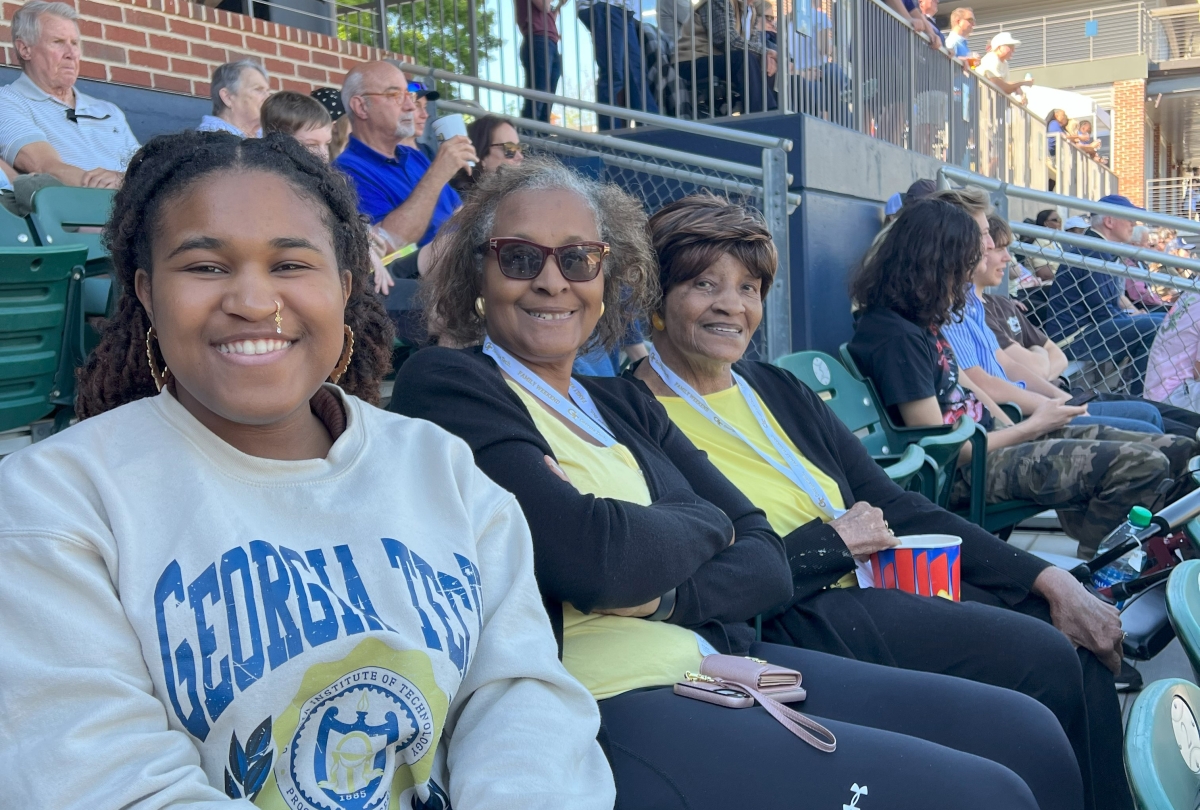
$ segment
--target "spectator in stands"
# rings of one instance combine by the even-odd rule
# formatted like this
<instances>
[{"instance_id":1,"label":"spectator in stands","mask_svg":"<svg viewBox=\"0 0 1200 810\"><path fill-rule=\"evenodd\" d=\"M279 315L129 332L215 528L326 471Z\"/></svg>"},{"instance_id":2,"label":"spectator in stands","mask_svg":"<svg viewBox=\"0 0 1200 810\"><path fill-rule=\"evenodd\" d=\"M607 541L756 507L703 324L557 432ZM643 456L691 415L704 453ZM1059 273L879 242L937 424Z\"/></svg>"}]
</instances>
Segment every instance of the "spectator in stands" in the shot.
<instances>
[{"instance_id":1,"label":"spectator in stands","mask_svg":"<svg viewBox=\"0 0 1200 810\"><path fill-rule=\"evenodd\" d=\"M877 251L851 278L851 296L863 308L849 349L860 370L872 379L896 423L917 427L950 424L966 414L988 430L988 474L984 487L989 504L1021 498L1056 510L1066 532L1078 541L1083 555L1093 553L1105 535L1125 520L1130 506L1159 501L1157 489L1165 478L1182 479L1197 442L1180 437L1135 435L1144 441L1122 440L1131 434L1099 426L1074 427L1067 424L1086 410L1049 398L1015 426L987 395L962 389L958 363L943 330L965 307L966 286L985 249L979 224L961 208L938 198L905 207ZM970 466L961 467L950 499L955 509L968 504L972 473Z\"/></svg>"},{"instance_id":2,"label":"spectator in stands","mask_svg":"<svg viewBox=\"0 0 1200 810\"><path fill-rule=\"evenodd\" d=\"M197 130L202 131L225 131L243 138L261 136L261 109L270 92L269 76L259 60L247 58L220 65L213 73L210 88L212 103L212 114L203 116Z\"/></svg>"},{"instance_id":3,"label":"spectator in stands","mask_svg":"<svg viewBox=\"0 0 1200 810\"><path fill-rule=\"evenodd\" d=\"M557 24L559 13L566 0L514 0L517 26L522 35L520 57L525 76L524 87L556 95L562 74L562 59L560 47L560 34ZM521 117L549 123L552 104L525 99Z\"/></svg>"},{"instance_id":4,"label":"spectator in stands","mask_svg":"<svg viewBox=\"0 0 1200 810\"><path fill-rule=\"evenodd\" d=\"M830 16L815 3L809 5L809 36L793 36L791 41L794 47L792 57L795 77L799 82L801 111L841 123L848 122L850 111L847 98L850 82L842 66L835 58L835 29ZM768 33L767 45L774 48L773 36ZM777 14L772 4L771 14Z\"/></svg>"},{"instance_id":5,"label":"spectator in stands","mask_svg":"<svg viewBox=\"0 0 1200 810\"><path fill-rule=\"evenodd\" d=\"M447 184L456 172L479 160L467 137L457 136L442 143L432 164L420 151L401 146L401 142L415 133L415 100L403 72L387 62L370 62L355 66L348 74L342 90L343 103L351 122L352 135L346 148L334 164L349 176L358 193L360 211L389 234L396 248L411 244L424 246L431 242L441 226L461 204L460 196Z\"/></svg>"},{"instance_id":6,"label":"spectator in stands","mask_svg":"<svg viewBox=\"0 0 1200 810\"><path fill-rule=\"evenodd\" d=\"M676 805L681 788L696 809L781 806L802 782L805 805L837 807L848 799L847 785L879 781L884 805L928 808L1038 806L1023 784L1015 793L995 776L995 761L1013 769L1043 797L1052 792L1068 806L1080 807L1077 772L1057 723L1033 718L1026 696L958 679L884 668L801 649L755 642L748 620L792 596L792 573L782 545L763 516L627 379L572 378L572 366L582 346L614 346L655 298L655 266L641 204L613 186L601 186L549 161L532 160L483 178L447 231L447 247L429 278L428 305L449 334L472 349L429 348L414 355L400 370L390 408L439 424L467 441L484 473L515 494L532 526L535 569L567 667L600 702L623 809L638 810ZM837 752L824 754L776 728L760 708L733 711L680 699L670 689L684 671L698 671L703 656L717 651L759 658L802 670L808 695L802 709L824 718L837 737ZM979 696L966 725L927 722L931 703L946 719L969 693ZM686 753L696 740L738 740L717 758ZM1015 722L993 716L1003 703L1018 712ZM922 700L885 700L893 690ZM960 746L980 757L967 759L948 749ZM1035 757L1027 755L1029 736L1039 741ZM1017 735L1014 730L1031 721L1037 728ZM1076 660L1063 643L1055 654Z\"/></svg>"},{"instance_id":7,"label":"spectator in stands","mask_svg":"<svg viewBox=\"0 0 1200 810\"><path fill-rule=\"evenodd\" d=\"M1149 356L1145 393L1147 397L1193 411L1200 410L1200 347L1200 293L1184 292L1172 306L1159 328Z\"/></svg>"},{"instance_id":8,"label":"spectator in stands","mask_svg":"<svg viewBox=\"0 0 1200 810\"><path fill-rule=\"evenodd\" d=\"M1075 215L1067 218L1062 228L1068 232L1080 235L1084 234L1090 226L1090 216L1084 215Z\"/></svg>"},{"instance_id":9,"label":"spectator in stands","mask_svg":"<svg viewBox=\"0 0 1200 810\"><path fill-rule=\"evenodd\" d=\"M968 7L960 7L953 10L950 18L951 30L945 39L945 47L958 59L967 60L971 55L968 40L975 27L975 16L973 10Z\"/></svg>"},{"instance_id":10,"label":"spectator in stands","mask_svg":"<svg viewBox=\"0 0 1200 810\"><path fill-rule=\"evenodd\" d=\"M1028 79L1014 82L1009 80L1009 61L1015 49L1020 43L1011 33L1003 31L994 36L990 42L989 51L983 56L977 71L1007 94L1019 94L1025 86L1033 86L1033 81Z\"/></svg>"},{"instance_id":11,"label":"spectator in stands","mask_svg":"<svg viewBox=\"0 0 1200 810\"><path fill-rule=\"evenodd\" d=\"M1106 766L1120 759L1114 695L1100 661L1117 666L1120 635L1113 612L1089 594L1070 575L1005 545L991 534L895 485L826 404L785 370L743 358L762 317L763 305L778 263L770 233L761 219L731 202L701 195L670 204L649 221L664 296L653 318L653 353L625 375L642 381L675 423L727 478L764 511L793 562L794 595L789 609L764 622L763 639L873 662L979 680L1034 695L1075 693L1065 702L1082 708L1086 698L1065 683L1077 684L1078 660L1061 635L1048 627L1052 614L1069 638L1090 637L1081 661L1097 691L1086 699L1105 722L1074 740L1087 775L1093 749ZM900 591L857 587L854 561L893 544L889 529L900 535L939 532L962 537L966 604L911 597ZM1070 711L1061 703L1054 708L1068 728ZM777 449L782 446L794 455L794 465ZM1096 788L1107 789L1110 776L1104 775ZM715 423L714 417L733 427L736 433ZM1049 610L1047 602L1070 607ZM812 477L809 484L796 466ZM761 416L750 405L756 399Z\"/></svg>"},{"instance_id":12,"label":"spectator in stands","mask_svg":"<svg viewBox=\"0 0 1200 810\"><path fill-rule=\"evenodd\" d=\"M709 86L709 82L729 82L729 112L759 112L778 108L778 101L774 78L778 69L777 51L768 47L762 32L755 32L748 40L742 33L748 6L741 0L707 0L697 6L692 19L685 23L677 44L678 73L682 80L694 85L699 102L706 104L709 94L701 85ZM716 85L711 85L713 95L719 99Z\"/></svg>"},{"instance_id":13,"label":"spectator in stands","mask_svg":"<svg viewBox=\"0 0 1200 810\"><path fill-rule=\"evenodd\" d=\"M931 47L936 50L942 46L942 39L939 30L935 36L936 26L929 23L927 18L920 8L918 0L884 0L885 4L903 18L909 21L915 31L919 34L925 34Z\"/></svg>"},{"instance_id":14,"label":"spectator in stands","mask_svg":"<svg viewBox=\"0 0 1200 810\"><path fill-rule=\"evenodd\" d=\"M946 47L946 39L937 24L935 19L938 9L938 0L919 0L919 8L926 21L926 32L931 38L935 39L940 47Z\"/></svg>"},{"instance_id":15,"label":"spectator in stands","mask_svg":"<svg viewBox=\"0 0 1200 810\"><path fill-rule=\"evenodd\" d=\"M282 91L269 97L263 104L261 110L261 126L263 134L278 132L293 137L317 156L328 162L333 123L328 112L322 104L313 97L290 91Z\"/></svg>"},{"instance_id":16,"label":"spectator in stands","mask_svg":"<svg viewBox=\"0 0 1200 810\"><path fill-rule=\"evenodd\" d=\"M423 137L429 116L428 107L428 102L440 99L440 93L435 89L429 89L423 80L411 80L409 84L409 90L414 93L416 108L414 112L414 132L412 136L403 140L402 145L422 152L431 162L436 156L436 149L431 147Z\"/></svg>"},{"instance_id":17,"label":"spectator in stands","mask_svg":"<svg viewBox=\"0 0 1200 810\"><path fill-rule=\"evenodd\" d=\"M1014 402L1023 413L1031 414L1049 398L1067 403L1072 394L1048 382L1044 377L1023 365L1013 361L1003 352L987 323L982 297L989 287L997 287L1004 281L1010 259L1008 247L1012 240L1011 230L1002 218L988 214L990 207L985 193L969 189L940 192L934 197L951 202L970 214L986 237L984 254L975 268L961 316L942 327L942 334L949 340L960 370L973 390L985 392L994 402ZM1151 404L1138 402L1093 402L1086 406L1086 414L1071 420L1072 425L1100 424L1126 431L1161 434L1163 423L1158 411Z\"/></svg>"},{"instance_id":18,"label":"spectator in stands","mask_svg":"<svg viewBox=\"0 0 1200 810\"><path fill-rule=\"evenodd\" d=\"M476 168L469 174L464 170L459 172L452 181L452 185L459 193L464 195L469 192L480 178L502 166L520 164L524 158L525 144L521 142L519 134L512 121L504 117L490 114L477 117L467 127L468 135L475 152L481 159Z\"/></svg>"},{"instance_id":19,"label":"spectator in stands","mask_svg":"<svg viewBox=\"0 0 1200 810\"><path fill-rule=\"evenodd\" d=\"M595 62L598 66L596 98L598 103L657 113L659 109L656 99L647 93L643 44L641 39L638 0L581 0L577 4L579 19L592 35ZM600 114L598 118L599 130L625 127L625 121ZM513 0L519 4L528 0Z\"/></svg>"},{"instance_id":20,"label":"spectator in stands","mask_svg":"<svg viewBox=\"0 0 1200 810\"><path fill-rule=\"evenodd\" d=\"M12 14L11 27L14 53L23 74L10 84L0 88L0 158L20 173L49 174L65 185L106 188L119 187L126 165L139 146L118 106L89 96L76 88L81 54L76 10L67 3L29 0Z\"/></svg>"},{"instance_id":21,"label":"spectator in stands","mask_svg":"<svg viewBox=\"0 0 1200 810\"><path fill-rule=\"evenodd\" d=\"M1162 313L1136 313L1122 307L1123 279L1063 263L1058 269L1049 296L1049 317L1043 325L1050 337L1060 343L1070 339L1064 350L1071 359L1119 362L1128 357L1132 362L1132 374L1129 381L1130 394L1141 395L1148 355L1156 331L1163 318ZM1106 241L1129 243L1134 225L1134 220L1096 213L1085 235ZM1080 255L1106 261L1119 262L1117 255L1087 248L1074 248ZM1143 210L1121 195L1108 195L1099 202L1125 207L1132 212Z\"/></svg>"},{"instance_id":22,"label":"spectator in stands","mask_svg":"<svg viewBox=\"0 0 1200 810\"><path fill-rule=\"evenodd\" d=\"M626 362L632 364L646 357L647 353L642 325L637 322L630 324L623 339L616 348L607 351L603 346L597 347L586 353L580 353L574 363L573 372L574 376L588 376L611 377L618 376Z\"/></svg>"},{"instance_id":23,"label":"spectator in stands","mask_svg":"<svg viewBox=\"0 0 1200 810\"><path fill-rule=\"evenodd\" d=\"M311 95L323 105L329 114L333 122L333 126L329 150L329 158L332 162L343 152L349 140L350 128L350 122L345 113L345 108L342 102L340 89L332 87L322 87L313 91Z\"/></svg>"},{"instance_id":24,"label":"spectator in stands","mask_svg":"<svg viewBox=\"0 0 1200 810\"><path fill-rule=\"evenodd\" d=\"M1102 146L1100 139L1093 136L1092 129L1092 122L1088 119L1079 119L1069 122L1067 133L1067 138L1081 150L1094 159L1099 160L1099 151Z\"/></svg>"},{"instance_id":25,"label":"spectator in stands","mask_svg":"<svg viewBox=\"0 0 1200 810\"><path fill-rule=\"evenodd\" d=\"M0 715L0 766L52 773L64 755L72 760L51 779L15 780L4 802L22 807L243 806L286 805L295 791L354 790L386 806L510 808L529 795L555 809L610 810L615 800L611 773L597 740L595 703L561 666L536 585L528 527L514 498L483 476L460 441L425 423L400 419L373 406L389 363L392 336L382 309L366 288L366 231L347 183L289 137L241 140L224 133L188 132L154 139L134 160L106 230L122 299L79 379L78 408L83 421L63 434L8 457L0 467L0 539L8 575L0 587L0 679L7 698L22 695L22 709ZM348 732L326 760L317 721L339 718ZM185 583L208 613L199 625L169 618L186 606ZM425 613L463 619L435 630L421 620ZM287 750L308 752L272 772ZM425 577L436 577L436 594L421 588Z\"/></svg>"},{"instance_id":26,"label":"spectator in stands","mask_svg":"<svg viewBox=\"0 0 1200 810\"><path fill-rule=\"evenodd\" d=\"M1066 137L1067 129L1070 123L1068 116L1064 110L1055 108L1051 110L1047 117L1047 132L1048 154L1052 157L1056 156L1057 142L1061 133L1063 137Z\"/></svg>"},{"instance_id":27,"label":"spectator in stands","mask_svg":"<svg viewBox=\"0 0 1200 810\"><path fill-rule=\"evenodd\" d=\"M1135 308L1141 311L1167 313L1168 305L1159 294L1152 289L1145 281L1131 278L1126 278L1124 283L1126 300ZM1143 225L1137 225L1133 230L1130 244L1144 249L1150 249L1150 229ZM1124 256L1122 262L1131 267L1136 267L1146 271L1150 269L1145 262L1135 260Z\"/></svg>"}]
</instances>

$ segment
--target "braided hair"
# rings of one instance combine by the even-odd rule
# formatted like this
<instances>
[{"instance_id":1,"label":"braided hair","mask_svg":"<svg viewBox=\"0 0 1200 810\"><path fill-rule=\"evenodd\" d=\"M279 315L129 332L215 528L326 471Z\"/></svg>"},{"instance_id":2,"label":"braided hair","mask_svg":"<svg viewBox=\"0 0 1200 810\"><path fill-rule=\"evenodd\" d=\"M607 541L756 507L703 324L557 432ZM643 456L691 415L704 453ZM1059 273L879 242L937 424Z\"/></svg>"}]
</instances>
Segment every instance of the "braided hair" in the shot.
<instances>
[{"instance_id":1,"label":"braided hair","mask_svg":"<svg viewBox=\"0 0 1200 810\"><path fill-rule=\"evenodd\" d=\"M314 201L324 210L339 267L352 273L351 291L345 309L345 321L354 332L354 355L339 384L345 391L374 404L378 401L380 381L390 368L393 328L379 300L369 289L370 267L367 227L357 210L356 196L345 178L290 137L276 133L260 139L242 139L224 132L187 132L156 137L139 150L131 160L103 234L120 292L115 315L103 325L101 341L78 372L76 411L82 419L157 393L148 365L146 335L152 323L135 293L134 278L139 267L152 273L151 250L163 206L203 178L219 172L266 171L283 177L297 192ZM159 368L166 364L158 355Z\"/></svg>"}]
</instances>

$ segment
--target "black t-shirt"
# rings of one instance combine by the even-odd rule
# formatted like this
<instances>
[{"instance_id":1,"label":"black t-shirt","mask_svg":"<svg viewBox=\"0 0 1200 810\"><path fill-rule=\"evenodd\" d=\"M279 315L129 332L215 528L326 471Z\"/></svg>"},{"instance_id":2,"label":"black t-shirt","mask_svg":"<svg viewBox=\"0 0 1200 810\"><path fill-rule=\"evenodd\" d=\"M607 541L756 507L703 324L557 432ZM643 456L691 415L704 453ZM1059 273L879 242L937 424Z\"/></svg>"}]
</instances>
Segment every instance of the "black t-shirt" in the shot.
<instances>
[{"instance_id":1,"label":"black t-shirt","mask_svg":"<svg viewBox=\"0 0 1200 810\"><path fill-rule=\"evenodd\" d=\"M898 425L903 423L898 406L903 403L935 397L946 424L954 424L962 415L968 415L989 430L992 426L992 416L972 393L963 389L958 382L959 369L950 343L939 332L920 327L892 310L872 309L863 312L856 323L854 336L849 345L850 352L863 374L872 379L892 418Z\"/></svg>"}]
</instances>

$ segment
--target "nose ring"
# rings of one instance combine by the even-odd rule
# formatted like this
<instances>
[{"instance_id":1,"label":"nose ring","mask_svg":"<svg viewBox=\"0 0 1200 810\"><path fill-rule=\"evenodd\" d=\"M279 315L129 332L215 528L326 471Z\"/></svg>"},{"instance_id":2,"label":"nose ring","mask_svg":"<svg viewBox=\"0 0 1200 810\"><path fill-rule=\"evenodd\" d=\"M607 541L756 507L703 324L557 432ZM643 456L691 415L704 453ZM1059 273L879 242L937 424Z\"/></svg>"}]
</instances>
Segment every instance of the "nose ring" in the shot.
<instances>
[{"instance_id":1,"label":"nose ring","mask_svg":"<svg viewBox=\"0 0 1200 810\"><path fill-rule=\"evenodd\" d=\"M282 334L281 303L276 300L276 312L274 318L276 326L276 330L277 334Z\"/></svg>"}]
</instances>

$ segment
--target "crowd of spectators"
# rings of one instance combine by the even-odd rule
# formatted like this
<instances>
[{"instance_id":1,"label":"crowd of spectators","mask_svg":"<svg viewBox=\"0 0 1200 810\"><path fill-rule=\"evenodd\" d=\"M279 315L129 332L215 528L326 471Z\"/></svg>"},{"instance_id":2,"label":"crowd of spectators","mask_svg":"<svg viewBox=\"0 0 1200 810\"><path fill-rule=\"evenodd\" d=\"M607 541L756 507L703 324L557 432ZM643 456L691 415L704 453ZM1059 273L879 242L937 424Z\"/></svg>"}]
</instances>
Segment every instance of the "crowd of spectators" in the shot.
<instances>
[{"instance_id":1,"label":"crowd of spectators","mask_svg":"<svg viewBox=\"0 0 1200 810\"><path fill-rule=\"evenodd\" d=\"M67 751L80 761L61 778L17 781L14 797L28 807L276 799L307 792L336 802L421 807L663 808L686 794L688 807L775 806L798 787L813 806L856 806L860 795L894 808L1124 810L1133 806L1121 761L1121 716L1114 685L1123 646L1118 614L1067 574L891 481L823 400L785 371L747 358L779 260L762 216L711 194L683 198L647 218L640 201L545 158L529 159L513 121L486 115L427 153L425 104L437 94L388 60L354 66L340 88L270 94L266 69L252 60L220 66L212 79L213 112L192 130L137 145L120 110L76 91L80 40L71 6L30 0L12 21L23 77L0 91L5 177L118 189L106 235L120 296L98 346L79 373L79 424L0 463L0 541L12 578L0 590L0 692L22 695L23 709L1 718L0 763L49 772ZM1072 262L1029 269L1046 298L1038 324L1007 291L1012 233L981 195L920 181L889 205L889 223L851 282L859 313L850 350L899 424L933 427L969 415L987 431L988 480L973 481L965 447L950 506L983 486L989 503L1020 498L1054 509L1085 555L1137 505L1182 495L1200 414L1138 397L1164 302ZM961 602L866 586L857 564L906 535L935 532L962 538ZM713 661L746 659L804 673L804 717L690 701L677 692ZM778 70L766 33L774 5L705 0L704 59L742 54L767 78ZM584 8L613 98L646 92L628 72L639 41L626 6L598 1ZM420 288L428 342L399 369L387 412L376 407L394 348L393 273ZM1127 359L1129 394L1075 407L1058 384L1070 358ZM1093 216L1086 235L1145 245L1165 235L1134 231L1132 203L1110 196L1129 216ZM556 4L528 8L529 61L557 46ZM936 2L898 2L918 30L935 34ZM721 740L721 757L696 756L695 740ZM830 83L818 51L804 80ZM1015 401L1028 415L1015 425L996 402ZM758 14L765 36L747 38L741 21ZM967 36L974 16L958 15L956 34Z\"/></svg>"}]
</instances>

